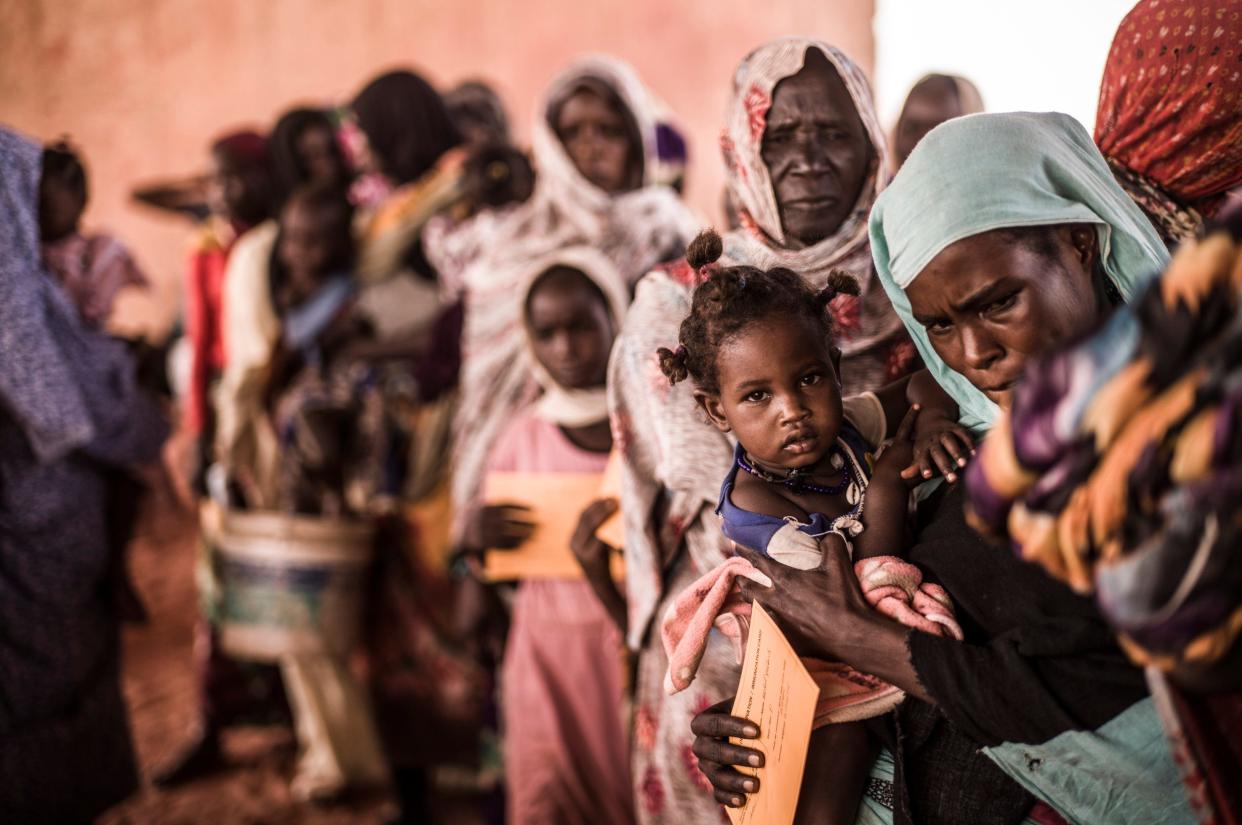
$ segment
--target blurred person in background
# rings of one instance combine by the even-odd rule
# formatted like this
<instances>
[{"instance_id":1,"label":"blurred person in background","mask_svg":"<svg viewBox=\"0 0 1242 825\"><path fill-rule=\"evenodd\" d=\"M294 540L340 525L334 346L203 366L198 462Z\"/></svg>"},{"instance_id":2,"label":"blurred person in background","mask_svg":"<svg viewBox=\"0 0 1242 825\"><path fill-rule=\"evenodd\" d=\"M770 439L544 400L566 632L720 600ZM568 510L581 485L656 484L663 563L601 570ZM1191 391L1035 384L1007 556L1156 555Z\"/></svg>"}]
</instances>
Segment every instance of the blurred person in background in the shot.
<instances>
[{"instance_id":1,"label":"blurred person in background","mask_svg":"<svg viewBox=\"0 0 1242 825\"><path fill-rule=\"evenodd\" d=\"M0 127L0 336L4 356L0 375L0 681L0 818L10 822L78 823L91 820L137 788L137 773L121 689L119 615L106 510L109 473L156 462L168 428L159 406L137 388L133 365L122 345L86 328L66 293L42 271L40 259L39 202L42 151L38 145Z\"/></svg>"},{"instance_id":2,"label":"blurred person in background","mask_svg":"<svg viewBox=\"0 0 1242 825\"><path fill-rule=\"evenodd\" d=\"M270 506L260 491L273 472L276 458L276 441L261 412L262 390L271 357L280 336L279 316L274 304L274 256L279 226L275 218L259 224L239 238L229 257L223 290L223 332L227 358L214 400L216 412L215 456L228 480L235 504L257 508ZM297 106L281 115L273 126L269 141L275 215L279 214L294 191L309 184L345 190L352 175L337 139L334 122L325 110Z\"/></svg>"},{"instance_id":3,"label":"blurred person in background","mask_svg":"<svg viewBox=\"0 0 1242 825\"><path fill-rule=\"evenodd\" d=\"M896 166L900 167L921 139L936 126L952 118L982 112L984 107L981 95L973 83L962 76L932 73L924 76L917 81L908 93L893 131L893 156Z\"/></svg>"},{"instance_id":4,"label":"blurred person in background","mask_svg":"<svg viewBox=\"0 0 1242 825\"><path fill-rule=\"evenodd\" d=\"M624 717L623 639L624 605L611 578L607 556L587 574L608 579L607 585L578 578L532 578L519 581L512 602L512 619L503 657L501 691L508 823L547 823L567 825L630 825L634 820L632 786L629 780L627 721ZM609 354L630 298L618 267L597 251L584 247L569 247L533 263L519 288L526 342L522 368L533 371L543 393L528 406L514 410L489 459L488 474L522 473L539 476L573 473L585 484L600 483L612 445L605 390ZM527 509L499 503L480 507L473 530L480 546L501 551L519 546L539 527ZM595 594L604 588L615 596L605 604ZM559 502L542 501L539 506L553 511ZM574 424L565 414L574 409Z\"/></svg>"},{"instance_id":5,"label":"blurred person in background","mask_svg":"<svg viewBox=\"0 0 1242 825\"><path fill-rule=\"evenodd\" d=\"M237 240L249 230L267 220L271 212L272 194L268 140L254 131L238 131L217 139L209 150L212 167L206 190L212 214L198 226L189 258L185 284L184 326L190 357L189 379L182 405L182 425L192 450L186 463L192 488L200 497L207 494L208 470L215 460L216 415L213 398L227 361L224 334L224 284L229 258ZM203 615L196 634L195 656L200 673L200 713L188 745L153 777L157 785L173 786L217 771L223 764L219 735L224 727L244 719L288 719L278 673L273 666L237 662L221 653L215 624L215 586L201 593ZM202 581L214 582L212 551L202 539L199 564Z\"/></svg>"},{"instance_id":6,"label":"blurred person in background","mask_svg":"<svg viewBox=\"0 0 1242 825\"><path fill-rule=\"evenodd\" d=\"M125 246L107 233L83 233L79 226L89 198L88 175L78 153L67 142L61 141L44 148L40 196L39 218L43 260L50 273L57 278L73 300L85 324L97 329L104 327L110 316L116 296L123 288L148 288L148 280Z\"/></svg>"},{"instance_id":7,"label":"blurred person in background","mask_svg":"<svg viewBox=\"0 0 1242 825\"><path fill-rule=\"evenodd\" d=\"M464 264L455 272L452 288L461 289L466 299L462 401L454 427L453 498L455 543L468 546L473 544L465 529L478 502L479 487L492 445L514 410L528 403L540 391L532 372L519 361L524 345L521 305L515 289L533 261L575 244L593 247L614 263L630 286L651 267L677 254L697 228L697 221L673 190L657 181L668 165L660 156L661 104L628 64L608 56L590 56L575 61L553 80L537 107L533 127L533 152L537 176L531 199L499 219L464 225L454 240L468 252L456 259Z\"/></svg>"},{"instance_id":8,"label":"blurred person in background","mask_svg":"<svg viewBox=\"0 0 1242 825\"><path fill-rule=\"evenodd\" d=\"M443 96L450 118L466 144L476 146L489 144L508 143L511 139L508 115L499 96L491 86L481 80L470 80L458 84Z\"/></svg>"}]
</instances>

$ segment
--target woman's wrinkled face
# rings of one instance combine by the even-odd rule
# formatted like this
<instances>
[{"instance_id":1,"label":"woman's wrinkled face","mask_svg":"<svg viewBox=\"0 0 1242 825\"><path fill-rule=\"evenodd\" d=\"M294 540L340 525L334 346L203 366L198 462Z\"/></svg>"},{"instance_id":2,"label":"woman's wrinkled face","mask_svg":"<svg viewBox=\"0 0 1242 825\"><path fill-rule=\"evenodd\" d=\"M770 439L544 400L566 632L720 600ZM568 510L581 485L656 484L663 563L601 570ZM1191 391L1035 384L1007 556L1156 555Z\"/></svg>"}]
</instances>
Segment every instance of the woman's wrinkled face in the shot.
<instances>
[{"instance_id":1,"label":"woman's wrinkled face","mask_svg":"<svg viewBox=\"0 0 1242 825\"><path fill-rule=\"evenodd\" d=\"M1095 228L1084 225L1066 225L1047 230L1047 243L1038 243L1038 234L1017 238L1009 229L986 232L953 243L937 254L905 290L916 321L922 324L936 353L951 367L1001 407L1007 406L1028 358L1067 343L1089 331L1103 312L1103 302L1097 294L1094 275L1099 248Z\"/></svg>"},{"instance_id":2,"label":"woman's wrinkled face","mask_svg":"<svg viewBox=\"0 0 1242 825\"><path fill-rule=\"evenodd\" d=\"M907 98L897 124L894 147L899 165L903 164L915 147L927 133L942 123L962 114L961 107L956 89L948 78L933 78L915 87Z\"/></svg>"},{"instance_id":3,"label":"woman's wrinkled face","mask_svg":"<svg viewBox=\"0 0 1242 825\"><path fill-rule=\"evenodd\" d=\"M791 469L813 467L827 455L839 434L843 416L840 389L830 346L822 331L808 321L774 317L756 321L722 343L716 355L719 395L696 392L696 397L718 430L731 431L752 459L770 467Z\"/></svg>"},{"instance_id":4,"label":"woman's wrinkled face","mask_svg":"<svg viewBox=\"0 0 1242 825\"><path fill-rule=\"evenodd\" d=\"M537 284L528 298L526 316L528 332L535 357L557 383L567 389L588 389L602 387L606 382L608 360L615 334L608 309L602 295L583 274L574 270L560 269Z\"/></svg>"},{"instance_id":5,"label":"woman's wrinkled face","mask_svg":"<svg viewBox=\"0 0 1242 825\"><path fill-rule=\"evenodd\" d=\"M854 209L871 166L873 150L859 113L841 77L818 49L809 50L802 71L777 83L768 113L761 154L770 175L784 233L793 246L810 246L832 236Z\"/></svg>"},{"instance_id":6,"label":"woman's wrinkled face","mask_svg":"<svg viewBox=\"0 0 1242 825\"><path fill-rule=\"evenodd\" d=\"M578 171L592 184L611 194L619 193L633 188L637 185L632 179L632 159L635 153L631 132L624 114L614 105L593 91L584 88L568 97L557 112L553 127Z\"/></svg>"}]
</instances>

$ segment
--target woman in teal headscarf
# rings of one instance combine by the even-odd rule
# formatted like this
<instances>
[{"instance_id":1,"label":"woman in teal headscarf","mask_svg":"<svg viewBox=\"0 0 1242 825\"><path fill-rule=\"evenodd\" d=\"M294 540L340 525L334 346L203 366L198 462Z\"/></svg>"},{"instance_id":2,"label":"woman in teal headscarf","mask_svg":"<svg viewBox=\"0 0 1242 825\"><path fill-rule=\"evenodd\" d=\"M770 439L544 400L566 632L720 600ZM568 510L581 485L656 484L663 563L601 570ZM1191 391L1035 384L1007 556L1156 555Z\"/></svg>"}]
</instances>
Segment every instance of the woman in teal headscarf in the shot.
<instances>
[{"instance_id":1,"label":"woman in teal headscarf","mask_svg":"<svg viewBox=\"0 0 1242 825\"><path fill-rule=\"evenodd\" d=\"M841 547L826 547L824 576L806 576L741 551L772 578L782 597L764 600L800 654L833 657L901 686L910 695L881 736L895 757L893 822L1016 822L1054 810L1069 821L1087 823L1159 823L1193 821L1139 671L1127 662L1094 605L1012 554L985 542L964 524L962 492L951 485L937 490L923 503L919 536L908 557L951 594L967 637L963 644L900 628L867 609ZM1071 118L1057 114L983 114L951 120L925 136L870 214L870 235L877 273L930 370L959 403L964 425L985 433L1030 356L1080 337L1163 266L1167 254L1155 230L1118 186L1085 130ZM716 787L741 795L744 778L729 766L744 764L750 750L728 746L721 736L743 736L742 721L717 713L696 720L696 752Z\"/></svg>"}]
</instances>

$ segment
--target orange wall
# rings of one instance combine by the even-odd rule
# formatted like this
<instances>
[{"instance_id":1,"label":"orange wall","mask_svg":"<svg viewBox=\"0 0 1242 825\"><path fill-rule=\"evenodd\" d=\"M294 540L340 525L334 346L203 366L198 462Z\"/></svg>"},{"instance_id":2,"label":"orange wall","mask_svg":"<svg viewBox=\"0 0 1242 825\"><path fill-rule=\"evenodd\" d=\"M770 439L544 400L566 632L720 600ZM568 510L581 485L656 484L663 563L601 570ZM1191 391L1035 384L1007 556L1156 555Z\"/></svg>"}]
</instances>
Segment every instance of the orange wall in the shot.
<instances>
[{"instance_id":1,"label":"orange wall","mask_svg":"<svg viewBox=\"0 0 1242 825\"><path fill-rule=\"evenodd\" d=\"M151 299L126 302L121 313L144 326L162 326L175 312L187 225L128 204L126 196L132 182L199 171L211 136L237 125L269 124L286 105L302 101L337 101L350 95L379 70L403 64L421 69L442 86L475 75L492 81L502 93L521 136L543 85L568 59L584 51L606 51L631 61L650 86L676 111L690 133L692 160L688 195L698 209L715 220L722 177L715 143L731 71L747 50L772 37L789 34L815 35L840 46L870 72L874 55L871 27L874 0L785 0L779 3L738 0L277 0L0 0L0 120L44 140L67 133L84 149L94 190L86 225L112 230L128 241L158 286Z\"/></svg>"}]
</instances>

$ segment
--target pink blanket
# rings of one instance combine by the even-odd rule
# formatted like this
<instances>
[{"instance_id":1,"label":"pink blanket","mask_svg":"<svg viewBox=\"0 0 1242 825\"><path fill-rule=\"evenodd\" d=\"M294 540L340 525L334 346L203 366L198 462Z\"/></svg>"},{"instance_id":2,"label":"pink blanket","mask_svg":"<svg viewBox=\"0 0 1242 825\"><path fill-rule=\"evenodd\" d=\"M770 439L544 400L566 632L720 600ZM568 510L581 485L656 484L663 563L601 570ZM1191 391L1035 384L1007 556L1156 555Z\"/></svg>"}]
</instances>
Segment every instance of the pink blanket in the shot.
<instances>
[{"instance_id":1,"label":"pink blanket","mask_svg":"<svg viewBox=\"0 0 1242 825\"><path fill-rule=\"evenodd\" d=\"M664 686L670 694L683 690L691 684L704 653L711 628L716 627L732 642L737 663L742 663L752 605L741 598L738 577L745 578L765 587L773 587L771 580L744 558L732 557L685 589L669 606L662 621L661 638L670 663ZM951 602L943 588L923 582L918 568L892 555L862 560L854 567L868 601L880 612L924 632L961 639L963 635L954 618ZM901 702L905 695L899 688L843 664L807 658L802 661L821 689L815 715L815 726L865 719L884 714Z\"/></svg>"}]
</instances>

